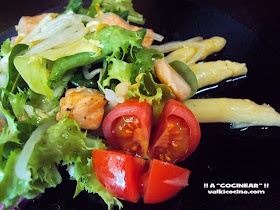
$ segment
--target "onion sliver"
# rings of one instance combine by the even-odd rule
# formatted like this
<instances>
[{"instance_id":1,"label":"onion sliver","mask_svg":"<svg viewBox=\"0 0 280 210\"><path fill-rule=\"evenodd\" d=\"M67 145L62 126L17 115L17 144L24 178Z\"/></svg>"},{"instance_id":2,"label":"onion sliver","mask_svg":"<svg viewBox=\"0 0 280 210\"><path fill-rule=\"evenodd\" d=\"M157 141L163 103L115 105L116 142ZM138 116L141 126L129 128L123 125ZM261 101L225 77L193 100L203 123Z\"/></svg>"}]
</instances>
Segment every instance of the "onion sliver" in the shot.
<instances>
[{"instance_id":1,"label":"onion sliver","mask_svg":"<svg viewBox=\"0 0 280 210\"><path fill-rule=\"evenodd\" d=\"M68 28L58 35L50 37L46 39L40 43L36 45L27 52L25 54L26 56L44 51L45 50L50 49L64 42L70 35L74 33L78 30L80 30L85 27L82 25L84 24L78 24L80 25L75 25ZM82 38L81 36L80 38Z\"/></svg>"},{"instance_id":2,"label":"onion sliver","mask_svg":"<svg viewBox=\"0 0 280 210\"><path fill-rule=\"evenodd\" d=\"M32 176L31 175L30 171L27 170L27 165L34 149L35 144L39 141L41 137L48 128L53 125L57 123L56 121L52 121L45 124L38 126L27 141L24 146L20 154L17 162L15 168L15 173L18 178L21 179L27 180L28 179Z\"/></svg>"},{"instance_id":3,"label":"onion sliver","mask_svg":"<svg viewBox=\"0 0 280 210\"><path fill-rule=\"evenodd\" d=\"M63 20L57 24L49 30L45 32L42 32L33 36L33 37L28 40L30 42L36 41L39 40L45 39L64 29L69 25L70 21L68 20Z\"/></svg>"},{"instance_id":4,"label":"onion sliver","mask_svg":"<svg viewBox=\"0 0 280 210\"><path fill-rule=\"evenodd\" d=\"M41 28L52 20L52 17L50 15L46 15L33 30L20 42L23 43L27 43L25 42L31 38L31 37L40 32Z\"/></svg>"},{"instance_id":5,"label":"onion sliver","mask_svg":"<svg viewBox=\"0 0 280 210\"><path fill-rule=\"evenodd\" d=\"M195 42L200 41L204 38L200 37L195 37L184 41L180 41L170 42L160 45L153 45L149 47L155 49L159 50L162 53L168 53L177 49L185 46L190 42Z\"/></svg>"},{"instance_id":6,"label":"onion sliver","mask_svg":"<svg viewBox=\"0 0 280 210\"><path fill-rule=\"evenodd\" d=\"M152 38L157 41L161 42L164 38L162 35L156 33L149 30L147 30L147 36Z\"/></svg>"},{"instance_id":7,"label":"onion sliver","mask_svg":"<svg viewBox=\"0 0 280 210\"><path fill-rule=\"evenodd\" d=\"M83 28L78 31L72 34L68 37L66 38L68 39L64 39L64 41L58 45L54 47L56 47L56 48L68 45L75 42L85 36L88 32L88 28Z\"/></svg>"},{"instance_id":8,"label":"onion sliver","mask_svg":"<svg viewBox=\"0 0 280 210\"><path fill-rule=\"evenodd\" d=\"M187 65L193 64L201 57L204 52L206 48L204 44L197 42L191 42L186 45L187 46L194 47L199 48L199 49L195 55L187 62Z\"/></svg>"},{"instance_id":9,"label":"onion sliver","mask_svg":"<svg viewBox=\"0 0 280 210\"><path fill-rule=\"evenodd\" d=\"M78 14L74 14L75 17L80 18L81 21L84 22L90 22L94 20L94 19L89 16L85 15Z\"/></svg>"},{"instance_id":10,"label":"onion sliver","mask_svg":"<svg viewBox=\"0 0 280 210\"><path fill-rule=\"evenodd\" d=\"M97 74L101 72L102 68L99 68L94 70L93 69L90 73L88 68L87 68L83 68L83 74L85 78L85 79L89 80L96 76Z\"/></svg>"}]
</instances>

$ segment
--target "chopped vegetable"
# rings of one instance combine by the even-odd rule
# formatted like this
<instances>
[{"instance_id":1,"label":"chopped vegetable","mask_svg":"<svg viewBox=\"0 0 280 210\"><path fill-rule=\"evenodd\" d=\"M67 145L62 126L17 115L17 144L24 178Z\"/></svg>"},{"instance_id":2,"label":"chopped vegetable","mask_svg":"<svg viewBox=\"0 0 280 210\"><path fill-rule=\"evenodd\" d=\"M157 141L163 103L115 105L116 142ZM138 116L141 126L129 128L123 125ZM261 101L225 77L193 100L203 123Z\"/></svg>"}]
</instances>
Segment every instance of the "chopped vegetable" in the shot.
<instances>
[{"instance_id":1,"label":"chopped vegetable","mask_svg":"<svg viewBox=\"0 0 280 210\"><path fill-rule=\"evenodd\" d=\"M248 99L241 99L219 98L209 98L207 99L191 99L184 102L185 105L193 112L197 119L201 123L210 123L219 122L228 123L232 123L234 127L238 128L242 127L255 126L280 126L280 114L275 111L272 107L266 104L259 105L252 101Z\"/></svg>"}]
</instances>

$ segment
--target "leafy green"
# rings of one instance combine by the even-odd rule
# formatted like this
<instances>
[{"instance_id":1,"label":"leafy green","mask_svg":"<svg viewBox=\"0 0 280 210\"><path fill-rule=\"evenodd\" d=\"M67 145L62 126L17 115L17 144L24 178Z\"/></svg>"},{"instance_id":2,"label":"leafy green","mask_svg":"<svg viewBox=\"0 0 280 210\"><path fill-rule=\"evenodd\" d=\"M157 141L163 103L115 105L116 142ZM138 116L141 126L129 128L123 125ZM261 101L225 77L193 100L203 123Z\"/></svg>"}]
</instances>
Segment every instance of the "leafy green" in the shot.
<instances>
[{"instance_id":1,"label":"leafy green","mask_svg":"<svg viewBox=\"0 0 280 210\"><path fill-rule=\"evenodd\" d=\"M0 55L0 57L4 57L6 55L10 52L12 48L11 46L11 42L9 38L5 40L1 46Z\"/></svg>"},{"instance_id":2,"label":"leafy green","mask_svg":"<svg viewBox=\"0 0 280 210\"><path fill-rule=\"evenodd\" d=\"M88 159L88 161L87 165L81 164L79 163L75 164L74 169L73 179L77 180L77 184L75 193L74 197L76 197L81 191L85 190L89 193L98 193L99 195L104 201L108 206L108 209L112 209L112 206L117 205L120 209L122 206L121 202L110 194L103 186L98 180L92 170L93 166L92 165L92 159Z\"/></svg>"},{"instance_id":3,"label":"leafy green","mask_svg":"<svg viewBox=\"0 0 280 210\"><path fill-rule=\"evenodd\" d=\"M127 20L129 21L140 24L144 24L145 21L142 15L134 10L133 7L132 0L104 0L102 4L101 2L101 7L104 11L108 12L112 12L119 15L126 11L130 12L129 13Z\"/></svg>"},{"instance_id":4,"label":"leafy green","mask_svg":"<svg viewBox=\"0 0 280 210\"><path fill-rule=\"evenodd\" d=\"M170 66L184 79L191 88L191 92L189 97L187 98L190 98L195 94L198 89L198 83L197 78L193 71L185 64L182 62L178 61L174 61L170 63Z\"/></svg>"},{"instance_id":5,"label":"leafy green","mask_svg":"<svg viewBox=\"0 0 280 210\"><path fill-rule=\"evenodd\" d=\"M74 14L72 13L78 14L82 14L87 15L91 17L93 17L97 16L96 3L98 3L100 7L101 10L106 13L107 12L112 12L119 15L124 14L124 12L128 13L127 16L128 21L129 21L140 24L144 24L145 21L142 15L134 10L133 7L132 0L93 0L91 4L87 9L83 7L83 0L70 0L70 1L67 6L65 12L62 13L65 14Z\"/></svg>"},{"instance_id":6,"label":"leafy green","mask_svg":"<svg viewBox=\"0 0 280 210\"><path fill-rule=\"evenodd\" d=\"M21 150L17 149L12 151L7 162L4 172L4 176L0 183L0 203L4 203L7 208L16 203L19 198L24 197L30 199L34 198L44 191L48 187L54 187L60 183L61 183L61 177L55 165L53 164L48 168L43 168L39 171L33 174L32 179L24 180L17 177L14 170Z\"/></svg>"},{"instance_id":7,"label":"leafy green","mask_svg":"<svg viewBox=\"0 0 280 210\"><path fill-rule=\"evenodd\" d=\"M52 87L54 84L55 83L59 83L66 72L72 69L82 66L87 65L92 63L97 62L105 58L106 57L102 54L99 56L93 57L94 53L92 52L82 52L84 53L80 53L73 55L60 58L59 59L55 61L49 80L49 81Z\"/></svg>"},{"instance_id":8,"label":"leafy green","mask_svg":"<svg viewBox=\"0 0 280 210\"><path fill-rule=\"evenodd\" d=\"M7 160L1 159L0 184L0 203L4 203L8 207L15 203L20 197L33 198L37 196L40 193L44 192L47 187L54 187L62 182L61 177L55 164L63 163L62 165L74 164L75 169L74 173L77 180L77 188L81 190L85 189L90 192L99 193L108 202L113 204L118 202L105 189L100 187L101 184L98 182L90 165L91 152L93 148L107 149L101 140L88 138L85 133L80 130L80 126L73 119L69 119L66 115L63 119L56 124L50 127L41 137L35 146L28 163L27 168L31 173L32 178L25 180L19 179L15 173L15 167L17 162L23 160L17 160L21 151L21 147L10 150L10 154L7 158ZM17 139L17 143L21 143L17 137L19 133L17 129L17 125L9 114L3 110L8 120L8 126L5 127L1 136L5 139L5 143L1 140L0 148L1 156L2 158L4 144L8 143L9 139L7 135L14 136L10 139ZM32 134L29 128L29 132L23 133L21 137L25 139ZM24 127L23 124L19 127Z\"/></svg>"},{"instance_id":9,"label":"leafy green","mask_svg":"<svg viewBox=\"0 0 280 210\"><path fill-rule=\"evenodd\" d=\"M111 58L108 67L108 76L102 83L102 85L103 87L110 86L110 80L112 79L116 79L120 82L130 81L131 75L132 75L132 71L133 63L128 63L121 60L118 60L114 58Z\"/></svg>"},{"instance_id":10,"label":"leafy green","mask_svg":"<svg viewBox=\"0 0 280 210\"><path fill-rule=\"evenodd\" d=\"M35 92L46 96L49 98L51 98L53 94L53 90L49 88L48 83L48 74L47 65L46 67L47 62L45 58L32 56L19 56L14 59L14 64L16 68L22 77L26 82L31 89Z\"/></svg>"},{"instance_id":11,"label":"leafy green","mask_svg":"<svg viewBox=\"0 0 280 210\"><path fill-rule=\"evenodd\" d=\"M154 69L154 65L152 61L156 59L162 58L164 56L158 50L152 49L146 49L142 48L142 49L135 53L135 59L134 63L132 76L131 79L131 83L134 83L135 79L139 74L144 73L151 72L155 75ZM155 93L154 91L152 92L149 91L149 89L147 89L144 80L146 76L145 74L143 77L143 78L140 83L140 92L141 90L142 94L149 95L154 95Z\"/></svg>"},{"instance_id":12,"label":"leafy green","mask_svg":"<svg viewBox=\"0 0 280 210\"><path fill-rule=\"evenodd\" d=\"M4 89L12 93L16 93L17 92L17 88L23 89L28 86L27 85L17 70L14 64L14 61L15 57L26 50L27 50L28 46L29 45L22 44L18 44L14 46L9 57L8 65L8 69L6 78L6 84L4 85ZM4 109L8 109L10 105L8 100L8 96L2 91L1 92L1 99L2 105Z\"/></svg>"},{"instance_id":13,"label":"leafy green","mask_svg":"<svg viewBox=\"0 0 280 210\"><path fill-rule=\"evenodd\" d=\"M97 81L93 80L94 79L90 80L86 79L85 78L82 72L77 72L75 75L74 73L70 81L72 84L78 87L79 86L84 86L84 87L97 89Z\"/></svg>"},{"instance_id":14,"label":"leafy green","mask_svg":"<svg viewBox=\"0 0 280 210\"><path fill-rule=\"evenodd\" d=\"M117 59L122 60L127 53L131 53L130 54L132 57L133 55L134 50L142 48L142 42L144 38L146 31L145 29L140 30L136 32L130 31L118 26L110 26L106 28L104 28L98 32L96 37L101 43L103 47L102 50L102 54L108 55L112 54L112 58L113 57Z\"/></svg>"}]
</instances>

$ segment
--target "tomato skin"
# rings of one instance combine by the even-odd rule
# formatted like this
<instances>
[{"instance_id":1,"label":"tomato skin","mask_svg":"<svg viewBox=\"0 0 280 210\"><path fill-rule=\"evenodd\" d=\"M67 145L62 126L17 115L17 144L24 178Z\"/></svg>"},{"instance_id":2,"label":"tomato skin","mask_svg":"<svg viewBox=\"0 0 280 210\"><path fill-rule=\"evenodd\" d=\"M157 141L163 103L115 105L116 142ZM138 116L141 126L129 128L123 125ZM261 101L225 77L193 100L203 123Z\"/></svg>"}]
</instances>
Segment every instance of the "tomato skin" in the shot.
<instances>
[{"instance_id":1,"label":"tomato skin","mask_svg":"<svg viewBox=\"0 0 280 210\"><path fill-rule=\"evenodd\" d=\"M150 161L150 166L148 171L142 176L143 188L143 193L144 203L149 204L153 204L163 202L173 197L181 190L188 185L188 180L191 173L188 169L185 169L166 162L157 160L158 159L154 159Z\"/></svg>"},{"instance_id":2,"label":"tomato skin","mask_svg":"<svg viewBox=\"0 0 280 210\"><path fill-rule=\"evenodd\" d=\"M122 199L135 203L137 203L141 196L141 188L140 190L141 182L141 175L143 174L145 165L145 160L140 158L114 151L109 151L97 149L93 149L92 154L92 159L93 167L96 177L107 190L109 192L116 197Z\"/></svg>"},{"instance_id":3,"label":"tomato skin","mask_svg":"<svg viewBox=\"0 0 280 210\"><path fill-rule=\"evenodd\" d=\"M163 160L174 164L184 160L196 149L199 143L201 135L200 127L198 122L192 112L184 105L176 100L169 99L163 109L156 126L150 142L149 153L149 157L159 159L160 155L159 156L158 148L162 148L169 151L168 158ZM172 147L172 135L181 139L175 144L179 144L175 147L179 148ZM168 131L168 126L173 123L172 127L175 125L178 127L182 126L182 129L173 129L173 131ZM175 132L179 132L179 134L176 136ZM179 136L180 132L181 132L181 136Z\"/></svg>"},{"instance_id":4,"label":"tomato skin","mask_svg":"<svg viewBox=\"0 0 280 210\"><path fill-rule=\"evenodd\" d=\"M119 150L125 151L129 154L138 155L138 156L147 157L147 153L148 149L150 136L151 132L153 111L152 106L145 101L140 103L138 99L132 99L134 100L129 100L116 106L104 119L102 128L103 130L104 136L107 141L114 149ZM120 129L116 132L116 125L118 125L125 122L125 117L130 118L134 118L139 124L132 124L134 126L130 132L132 136L130 140L125 134L125 131ZM132 148L136 143L137 149L133 150ZM123 140L121 136L123 132ZM128 122L129 128L130 127Z\"/></svg>"}]
</instances>

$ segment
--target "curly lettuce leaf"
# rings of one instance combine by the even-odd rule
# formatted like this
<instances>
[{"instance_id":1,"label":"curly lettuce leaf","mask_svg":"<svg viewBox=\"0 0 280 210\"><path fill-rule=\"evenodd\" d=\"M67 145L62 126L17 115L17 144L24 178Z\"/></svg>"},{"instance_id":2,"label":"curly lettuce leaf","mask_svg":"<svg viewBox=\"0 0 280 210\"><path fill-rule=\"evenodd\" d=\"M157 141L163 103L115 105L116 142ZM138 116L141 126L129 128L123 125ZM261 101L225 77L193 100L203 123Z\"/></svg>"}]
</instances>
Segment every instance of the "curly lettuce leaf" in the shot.
<instances>
[{"instance_id":1,"label":"curly lettuce leaf","mask_svg":"<svg viewBox=\"0 0 280 210\"><path fill-rule=\"evenodd\" d=\"M17 200L18 200L22 197L29 199L36 198L39 194L44 192L46 188L50 187L54 187L59 184L60 184L62 180L60 175L55 165L53 164L48 168L44 168L36 173L33 174L32 180L26 180L20 179L16 176L15 171L15 166L18 160L19 155L21 150L17 149L12 151L7 161L6 166L4 172L4 176L0 183L0 203L4 203L6 208L7 208L15 204Z\"/></svg>"},{"instance_id":2,"label":"curly lettuce leaf","mask_svg":"<svg viewBox=\"0 0 280 210\"><path fill-rule=\"evenodd\" d=\"M21 152L21 147L13 149L7 159L0 159L2 164L1 167L0 176L2 174L0 181L0 203L4 203L6 207L13 205L19 198L24 197L31 199L36 197L39 193L43 193L46 188L57 186L62 181L56 165L62 163L62 165L74 164L77 183L79 190L83 184L84 188L90 192L99 193L108 202L113 204L118 203L105 189L98 187L100 184L94 175L92 167L89 167L89 161L91 157L91 152L93 148L107 149L100 139L92 139L87 137L85 132L82 132L79 125L73 119L69 119L66 115L63 119L54 125L48 128L31 151L31 155L26 169L31 172L31 178L24 180L17 177L15 173L15 167L18 161L23 161L22 159L18 160L18 158ZM19 133L16 127L15 128L11 127L12 131L17 131L13 135L18 142L19 142L17 135ZM16 126L18 123L8 121L9 126ZM4 144L0 144L0 151L3 152ZM24 133L25 137L30 136L28 133Z\"/></svg>"},{"instance_id":3,"label":"curly lettuce leaf","mask_svg":"<svg viewBox=\"0 0 280 210\"><path fill-rule=\"evenodd\" d=\"M120 15L127 11L128 15L128 18L127 16L128 21L129 21L140 24L144 24L145 21L142 15L134 10L132 2L132 0L93 0L89 8L84 8L83 5L83 0L70 0L70 1L67 6L65 11L62 13L67 14L82 14L87 15L91 17L96 17L98 13L96 7L96 3L98 3L100 8L104 13L108 12L112 12L118 15Z\"/></svg>"},{"instance_id":4,"label":"curly lettuce leaf","mask_svg":"<svg viewBox=\"0 0 280 210\"><path fill-rule=\"evenodd\" d=\"M93 168L92 163L92 159L88 159L88 161L87 165L81 164L79 163L75 164L74 169L74 173L72 179L73 179L77 180L77 184L75 193L74 197L76 197L81 191L85 190L89 193L98 193L100 197L101 197L108 206L108 209L112 209L112 207L116 205L120 208L122 208L122 206L121 202L110 194L97 179L92 169Z\"/></svg>"},{"instance_id":5,"label":"curly lettuce leaf","mask_svg":"<svg viewBox=\"0 0 280 210\"><path fill-rule=\"evenodd\" d=\"M0 57L4 57L6 55L12 50L11 43L10 39L9 38L5 40L1 46L0 51Z\"/></svg>"},{"instance_id":6,"label":"curly lettuce leaf","mask_svg":"<svg viewBox=\"0 0 280 210\"><path fill-rule=\"evenodd\" d=\"M132 0L104 0L102 4L101 2L101 9L106 12L112 12L119 15L127 10L129 13L127 20L128 18L128 21L133 22L139 24L144 24L145 22L143 15L142 15L134 10L132 2Z\"/></svg>"},{"instance_id":7,"label":"curly lettuce leaf","mask_svg":"<svg viewBox=\"0 0 280 210\"><path fill-rule=\"evenodd\" d=\"M131 83L134 83L135 79L139 74L144 73L146 74L140 82L140 90L143 94L148 95L154 95L155 93L154 91L152 92L147 89L144 80L148 72L152 72L153 75L155 75L154 68L153 60L162 58L164 56L158 50L152 49L144 49L144 48L135 53L135 59L134 63L132 76L131 79Z\"/></svg>"},{"instance_id":8,"label":"curly lettuce leaf","mask_svg":"<svg viewBox=\"0 0 280 210\"><path fill-rule=\"evenodd\" d=\"M120 82L130 81L133 69L133 63L128 63L124 61L115 59L116 58L111 58L108 65L108 76L105 80L101 81L102 86L105 87L109 87L110 85L110 81L111 79L115 79L119 81Z\"/></svg>"},{"instance_id":9,"label":"curly lettuce leaf","mask_svg":"<svg viewBox=\"0 0 280 210\"><path fill-rule=\"evenodd\" d=\"M113 57L117 59L122 60L126 54L130 53L129 54L133 57L133 54L134 50L143 48L142 47L142 42L144 38L146 31L145 29L140 30L136 32L130 31L118 26L111 26L104 28L98 32L96 38L101 42L102 48L102 54L108 55L112 54L112 58Z\"/></svg>"}]
</instances>

